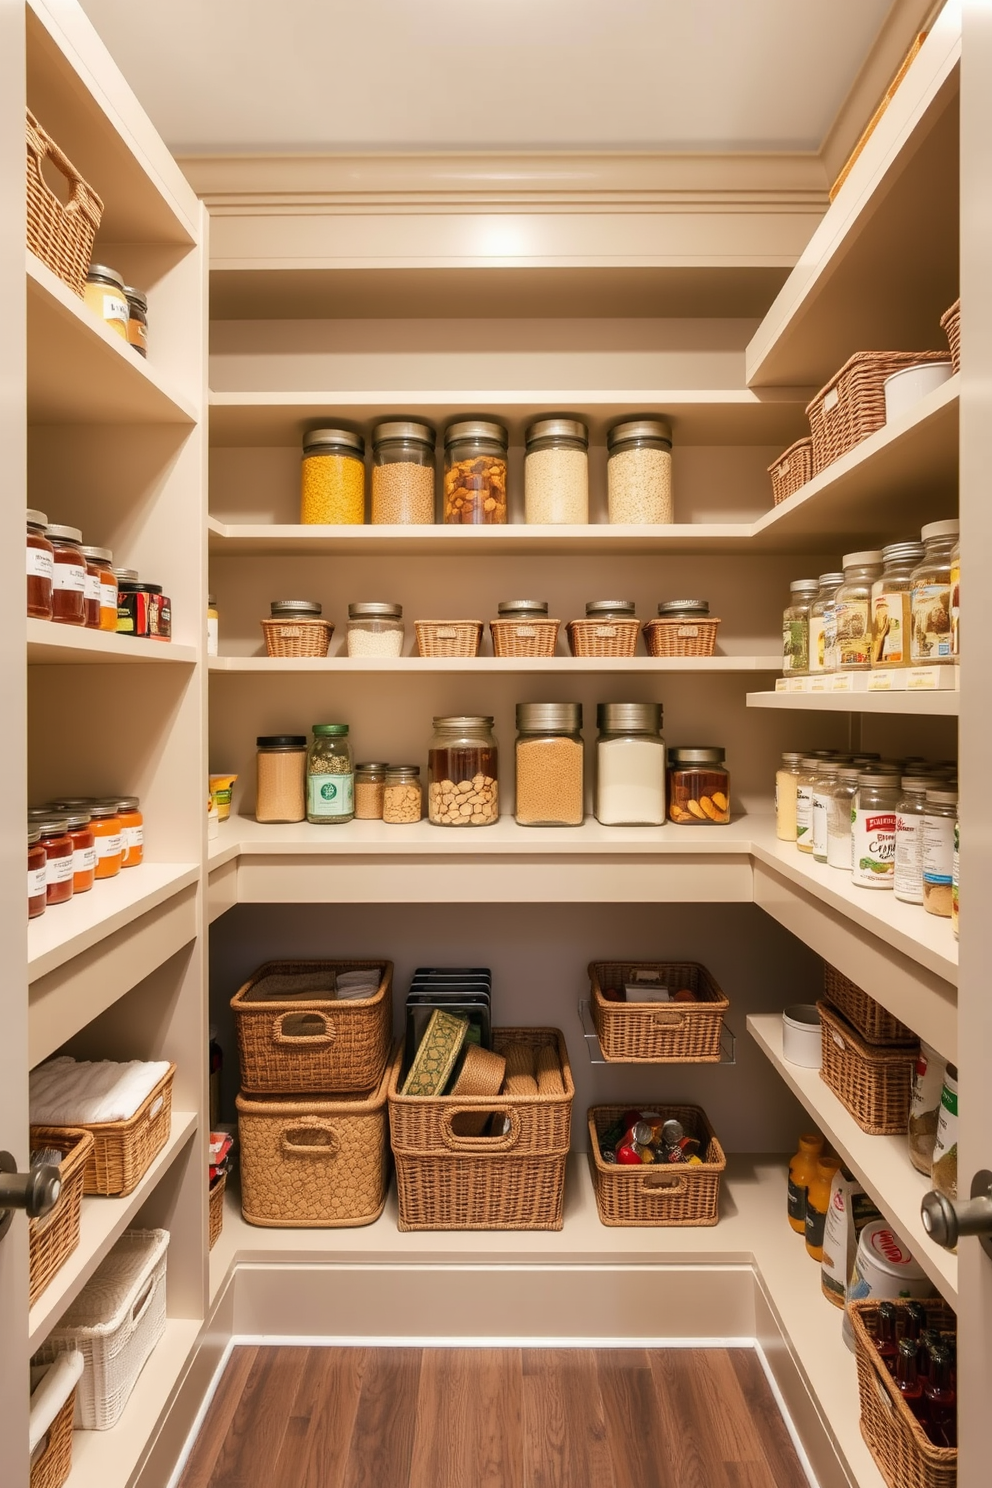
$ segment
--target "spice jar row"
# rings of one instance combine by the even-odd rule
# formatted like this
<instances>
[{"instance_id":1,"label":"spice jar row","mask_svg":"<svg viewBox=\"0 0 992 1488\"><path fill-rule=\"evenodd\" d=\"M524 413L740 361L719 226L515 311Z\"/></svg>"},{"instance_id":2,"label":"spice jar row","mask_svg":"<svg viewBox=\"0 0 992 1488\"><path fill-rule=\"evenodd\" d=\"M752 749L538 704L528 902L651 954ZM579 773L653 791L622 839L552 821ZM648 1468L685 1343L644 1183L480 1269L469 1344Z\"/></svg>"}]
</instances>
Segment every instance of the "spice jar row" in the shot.
<instances>
[{"instance_id":1,"label":"spice jar row","mask_svg":"<svg viewBox=\"0 0 992 1488\"><path fill-rule=\"evenodd\" d=\"M28 508L26 518L27 617L119 634L166 641L171 640L171 600L162 593L162 586L140 580L137 570L116 566L110 549L85 545L80 528L48 522L46 513Z\"/></svg>"},{"instance_id":2,"label":"spice jar row","mask_svg":"<svg viewBox=\"0 0 992 1488\"><path fill-rule=\"evenodd\" d=\"M442 522L457 525L499 525L508 522L508 434L504 425L495 420L467 418L448 424L443 437ZM581 419L553 416L533 421L525 433L524 492L525 521L529 524L588 524L589 518L588 428ZM369 521L374 524L426 525L435 523L435 429L417 420L394 419L377 424L371 434L372 467ZM671 427L664 419L626 419L608 431L608 510L610 523L663 524L673 521L671 474ZM301 523L359 525L365 521L365 438L359 433L343 428L319 428L304 435L301 484Z\"/></svg>"},{"instance_id":3,"label":"spice jar row","mask_svg":"<svg viewBox=\"0 0 992 1488\"><path fill-rule=\"evenodd\" d=\"M873 669L927 666L957 662L960 652L960 549L958 520L932 522L921 529L921 541L899 541L883 548L846 554L842 561L843 571L825 573L817 579L799 579L790 584L790 602L783 614L783 674L794 677L837 672L867 672Z\"/></svg>"},{"instance_id":4,"label":"spice jar row","mask_svg":"<svg viewBox=\"0 0 992 1488\"><path fill-rule=\"evenodd\" d=\"M138 866L143 861L144 821L137 796L115 796L106 798L64 797L28 811L28 919L42 915L46 908L68 902L74 895L90 891L98 881L116 877L123 869Z\"/></svg>"},{"instance_id":5,"label":"spice jar row","mask_svg":"<svg viewBox=\"0 0 992 1488\"><path fill-rule=\"evenodd\" d=\"M147 297L144 291L125 284L123 278L117 270L106 265L91 263L87 274L83 300L101 321L127 342L132 349L143 357L147 357L148 321Z\"/></svg>"}]
</instances>

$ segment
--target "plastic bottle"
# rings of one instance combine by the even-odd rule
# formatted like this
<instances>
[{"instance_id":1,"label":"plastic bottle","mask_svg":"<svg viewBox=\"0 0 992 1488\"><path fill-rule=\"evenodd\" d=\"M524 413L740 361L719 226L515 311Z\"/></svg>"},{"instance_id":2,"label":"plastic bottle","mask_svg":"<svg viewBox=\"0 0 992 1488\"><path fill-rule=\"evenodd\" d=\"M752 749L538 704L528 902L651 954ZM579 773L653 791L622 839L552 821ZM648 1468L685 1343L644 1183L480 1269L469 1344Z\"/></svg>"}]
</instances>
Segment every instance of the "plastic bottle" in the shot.
<instances>
[{"instance_id":1,"label":"plastic bottle","mask_svg":"<svg viewBox=\"0 0 992 1488\"><path fill-rule=\"evenodd\" d=\"M800 1136L797 1150L790 1162L788 1184L788 1223L799 1234L805 1234L807 1191L823 1149L824 1139L817 1132Z\"/></svg>"},{"instance_id":2,"label":"plastic bottle","mask_svg":"<svg viewBox=\"0 0 992 1488\"><path fill-rule=\"evenodd\" d=\"M821 1157L807 1189L805 1235L807 1252L815 1261L822 1262L825 1223L834 1176L840 1167L839 1159L832 1157Z\"/></svg>"}]
</instances>

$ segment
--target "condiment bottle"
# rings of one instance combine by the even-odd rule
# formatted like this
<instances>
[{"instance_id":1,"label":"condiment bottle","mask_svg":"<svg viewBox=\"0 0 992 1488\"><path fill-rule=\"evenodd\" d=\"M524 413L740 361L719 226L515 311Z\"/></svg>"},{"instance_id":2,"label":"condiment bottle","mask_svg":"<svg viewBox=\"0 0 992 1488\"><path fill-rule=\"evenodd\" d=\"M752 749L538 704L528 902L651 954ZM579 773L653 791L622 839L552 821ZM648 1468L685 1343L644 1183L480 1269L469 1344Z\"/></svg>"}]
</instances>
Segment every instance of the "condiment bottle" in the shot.
<instances>
[{"instance_id":1,"label":"condiment bottle","mask_svg":"<svg viewBox=\"0 0 992 1488\"><path fill-rule=\"evenodd\" d=\"M26 523L27 617L51 621L53 615L54 547L45 535L48 524L47 514L29 508L26 513Z\"/></svg>"},{"instance_id":2,"label":"condiment bottle","mask_svg":"<svg viewBox=\"0 0 992 1488\"><path fill-rule=\"evenodd\" d=\"M894 1373L894 1381L905 1403L917 1419L924 1419L926 1408L922 1385L918 1377L917 1366L917 1358L918 1344L911 1338L904 1337L898 1342Z\"/></svg>"},{"instance_id":3,"label":"condiment bottle","mask_svg":"<svg viewBox=\"0 0 992 1488\"><path fill-rule=\"evenodd\" d=\"M959 523L954 519L927 524L920 532L926 552L912 574L912 610L911 659L914 666L953 662L951 579L951 555L958 541Z\"/></svg>"},{"instance_id":4,"label":"condiment bottle","mask_svg":"<svg viewBox=\"0 0 992 1488\"><path fill-rule=\"evenodd\" d=\"M805 1216L805 1238L807 1253L818 1262L822 1262L824 1230L833 1179L841 1164L836 1157L820 1157L807 1189Z\"/></svg>"},{"instance_id":5,"label":"condiment bottle","mask_svg":"<svg viewBox=\"0 0 992 1488\"><path fill-rule=\"evenodd\" d=\"M781 755L782 762L775 779L776 834L778 839L795 843L796 839L797 784L804 755L796 752L788 752Z\"/></svg>"},{"instance_id":6,"label":"condiment bottle","mask_svg":"<svg viewBox=\"0 0 992 1488\"><path fill-rule=\"evenodd\" d=\"M828 860L828 840L829 818L833 792L838 776L840 765L832 761L822 761L812 788L811 809L811 825L812 853L814 860L825 864Z\"/></svg>"},{"instance_id":7,"label":"condiment bottle","mask_svg":"<svg viewBox=\"0 0 992 1488\"><path fill-rule=\"evenodd\" d=\"M872 585L871 599L872 613L872 639L871 660L873 668L910 666L910 639L912 627L912 572L925 554L923 544L915 542L899 542L882 548L882 572Z\"/></svg>"},{"instance_id":8,"label":"condiment bottle","mask_svg":"<svg viewBox=\"0 0 992 1488\"><path fill-rule=\"evenodd\" d=\"M894 884L895 834L896 807L900 798L901 788L899 776L873 768L860 774L852 824L852 882L858 886L871 889L892 889Z\"/></svg>"},{"instance_id":9,"label":"condiment bottle","mask_svg":"<svg viewBox=\"0 0 992 1488\"><path fill-rule=\"evenodd\" d=\"M790 1227L799 1234L804 1235L807 1196L808 1188L824 1146L824 1138L817 1133L811 1133L800 1137L797 1151L790 1161L788 1180L787 1216Z\"/></svg>"},{"instance_id":10,"label":"condiment bottle","mask_svg":"<svg viewBox=\"0 0 992 1488\"><path fill-rule=\"evenodd\" d=\"M827 862L829 866L851 872L853 859L853 840L852 819L861 769L859 765L840 766L831 793L828 814Z\"/></svg>"},{"instance_id":11,"label":"condiment bottle","mask_svg":"<svg viewBox=\"0 0 992 1488\"><path fill-rule=\"evenodd\" d=\"M882 553L875 550L866 550L845 555L843 559L844 580L837 590L834 599L837 665L837 671L866 671L871 669L872 623L871 616L872 586L881 573Z\"/></svg>"},{"instance_id":12,"label":"condiment bottle","mask_svg":"<svg viewBox=\"0 0 992 1488\"><path fill-rule=\"evenodd\" d=\"M884 1300L878 1306L875 1340L875 1346L889 1372L893 1374L897 1352L896 1329L896 1308L892 1301Z\"/></svg>"},{"instance_id":13,"label":"condiment bottle","mask_svg":"<svg viewBox=\"0 0 992 1488\"><path fill-rule=\"evenodd\" d=\"M958 808L958 792L943 785L927 788L922 823L922 849L921 853L923 904L928 913L947 918L951 916L952 900L954 837Z\"/></svg>"},{"instance_id":14,"label":"condiment bottle","mask_svg":"<svg viewBox=\"0 0 992 1488\"><path fill-rule=\"evenodd\" d=\"M808 671L812 674L834 670L834 659L832 653L833 635L833 603L836 593L844 578L842 571L819 575L817 595L810 608L808 626Z\"/></svg>"},{"instance_id":15,"label":"condiment bottle","mask_svg":"<svg viewBox=\"0 0 992 1488\"><path fill-rule=\"evenodd\" d=\"M938 1446L952 1448L957 1445L956 1392L952 1384L952 1352L943 1342L937 1342L930 1348L926 1376L923 1385L926 1430L931 1440Z\"/></svg>"},{"instance_id":16,"label":"condiment bottle","mask_svg":"<svg viewBox=\"0 0 992 1488\"><path fill-rule=\"evenodd\" d=\"M53 611L52 618L55 622L84 627L86 621L85 606L86 562L81 550L82 535L79 529L59 524L48 525L46 534L53 547L54 560L53 575Z\"/></svg>"},{"instance_id":17,"label":"condiment bottle","mask_svg":"<svg viewBox=\"0 0 992 1488\"><path fill-rule=\"evenodd\" d=\"M29 821L27 833L27 893L28 919L37 918L45 912L47 896L46 889L46 870L47 856L45 848L41 843L41 831L37 825L32 826Z\"/></svg>"},{"instance_id":18,"label":"condiment bottle","mask_svg":"<svg viewBox=\"0 0 992 1488\"><path fill-rule=\"evenodd\" d=\"M817 579L796 580L790 584L790 602L783 613L783 675L788 676L806 675L809 670L809 620L811 607L818 595L820 586Z\"/></svg>"},{"instance_id":19,"label":"condiment bottle","mask_svg":"<svg viewBox=\"0 0 992 1488\"><path fill-rule=\"evenodd\" d=\"M116 805L95 803L89 807L97 857L96 878L101 880L116 876L121 870L123 858L122 827Z\"/></svg>"},{"instance_id":20,"label":"condiment bottle","mask_svg":"<svg viewBox=\"0 0 992 1488\"><path fill-rule=\"evenodd\" d=\"M87 595L87 626L107 632L116 632L118 599L117 578L112 566L112 553L108 549L83 545L81 551L86 562L88 580Z\"/></svg>"}]
</instances>

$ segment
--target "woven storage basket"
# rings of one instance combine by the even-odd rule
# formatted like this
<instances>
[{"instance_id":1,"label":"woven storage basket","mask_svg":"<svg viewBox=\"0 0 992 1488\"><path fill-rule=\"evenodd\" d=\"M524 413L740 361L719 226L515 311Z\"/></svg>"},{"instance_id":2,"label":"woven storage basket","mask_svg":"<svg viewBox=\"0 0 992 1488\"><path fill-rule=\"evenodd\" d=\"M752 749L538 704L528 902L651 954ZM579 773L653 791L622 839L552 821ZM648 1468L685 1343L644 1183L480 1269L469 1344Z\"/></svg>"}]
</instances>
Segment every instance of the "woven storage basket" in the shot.
<instances>
[{"instance_id":1,"label":"woven storage basket","mask_svg":"<svg viewBox=\"0 0 992 1488\"><path fill-rule=\"evenodd\" d=\"M328 652L335 625L322 619L267 619L260 622L264 633L267 655L271 657L325 657Z\"/></svg>"},{"instance_id":2,"label":"woven storage basket","mask_svg":"<svg viewBox=\"0 0 992 1488\"><path fill-rule=\"evenodd\" d=\"M61 1488L69 1478L72 1462L73 1428L76 1392L74 1386L48 1430L40 1453L30 1468L29 1488Z\"/></svg>"},{"instance_id":3,"label":"woven storage basket","mask_svg":"<svg viewBox=\"0 0 992 1488\"><path fill-rule=\"evenodd\" d=\"M829 964L824 964L824 997L868 1043L879 1045L903 1045L914 1041L914 1033L855 984Z\"/></svg>"},{"instance_id":4,"label":"woven storage basket","mask_svg":"<svg viewBox=\"0 0 992 1488\"><path fill-rule=\"evenodd\" d=\"M146 1361L166 1330L166 1269L169 1234L166 1230L126 1230L49 1336L34 1360L40 1363L52 1362L60 1353L76 1348L84 1354L85 1367L76 1389L75 1425L79 1429L105 1430L113 1427L122 1413Z\"/></svg>"},{"instance_id":5,"label":"woven storage basket","mask_svg":"<svg viewBox=\"0 0 992 1488\"><path fill-rule=\"evenodd\" d=\"M76 1123L78 1127L92 1134L94 1143L88 1154L84 1170L83 1195L125 1196L133 1191L157 1155L167 1142L171 1127L172 1090L176 1067L173 1063L133 1116L126 1121L103 1123ZM47 1127L46 1131L54 1146L70 1128Z\"/></svg>"},{"instance_id":6,"label":"woven storage basket","mask_svg":"<svg viewBox=\"0 0 992 1488\"><path fill-rule=\"evenodd\" d=\"M730 1003L707 970L699 963L590 963L591 1012L604 1058L609 1061L659 1063L718 1062L721 1056L720 1043L724 1017ZM626 983L645 973L657 973L662 985L672 992L688 988L696 993L697 1003L674 1003L613 1001L604 994L622 990Z\"/></svg>"},{"instance_id":7,"label":"woven storage basket","mask_svg":"<svg viewBox=\"0 0 992 1488\"><path fill-rule=\"evenodd\" d=\"M209 1187L208 1210L208 1248L212 1250L220 1237L223 1229L224 1207L224 1198L226 1187L226 1173L221 1173Z\"/></svg>"},{"instance_id":8,"label":"woven storage basket","mask_svg":"<svg viewBox=\"0 0 992 1488\"><path fill-rule=\"evenodd\" d=\"M27 247L79 296L83 296L96 233L102 217L104 204L29 110L26 114L27 174ZM69 199L63 204L44 180L42 166L46 158L64 176L70 187Z\"/></svg>"},{"instance_id":9,"label":"woven storage basket","mask_svg":"<svg viewBox=\"0 0 992 1488\"><path fill-rule=\"evenodd\" d=\"M961 337L961 303L959 298L941 317L940 324L947 336L951 355L953 373L958 373L960 369Z\"/></svg>"},{"instance_id":10,"label":"woven storage basket","mask_svg":"<svg viewBox=\"0 0 992 1488\"><path fill-rule=\"evenodd\" d=\"M383 1211L388 1186L387 1097L390 1070L387 1066L376 1089L363 1096L314 1096L307 1100L261 1098L240 1094L237 1099L241 1155L242 1211L247 1222L263 1227L298 1228L356 1227L373 1223Z\"/></svg>"},{"instance_id":11,"label":"woven storage basket","mask_svg":"<svg viewBox=\"0 0 992 1488\"><path fill-rule=\"evenodd\" d=\"M609 1226L712 1226L718 1222L720 1183L726 1164L726 1157L704 1112L696 1106L661 1105L651 1101L595 1106L588 1111L589 1154L591 1170L601 1224ZM699 1138L701 1164L623 1166L604 1162L600 1150L600 1136L633 1105L640 1109L655 1111L665 1119L681 1121L687 1135Z\"/></svg>"},{"instance_id":12,"label":"woven storage basket","mask_svg":"<svg viewBox=\"0 0 992 1488\"><path fill-rule=\"evenodd\" d=\"M767 468L771 479L774 505L778 505L787 499L811 479L813 470L812 438L804 437L794 443L787 449Z\"/></svg>"},{"instance_id":13,"label":"woven storage basket","mask_svg":"<svg viewBox=\"0 0 992 1488\"><path fill-rule=\"evenodd\" d=\"M247 1093L284 1095L294 1093L368 1091L378 1084L389 1055L392 1020L392 963L384 960L344 960L340 961L277 961L263 964L230 1001L237 1026L242 1087ZM326 984L331 974L368 968L382 968L379 990L368 999L335 999L315 989L312 997L287 995L296 984L305 993L309 984ZM273 983L272 992L263 1000L252 999L252 990L269 978Z\"/></svg>"},{"instance_id":14,"label":"woven storage basket","mask_svg":"<svg viewBox=\"0 0 992 1488\"><path fill-rule=\"evenodd\" d=\"M563 1094L479 1096L405 1097L400 1094L402 1054L392 1064L389 1087L390 1136L396 1166L400 1230L553 1230L562 1229L564 1184L574 1087L563 1034L554 1028L493 1029L493 1049L504 1054L512 1044L550 1045L556 1050L562 1071ZM483 1112L506 1118L508 1129L500 1136L462 1136L453 1128L457 1117L472 1118Z\"/></svg>"},{"instance_id":15,"label":"woven storage basket","mask_svg":"<svg viewBox=\"0 0 992 1488\"><path fill-rule=\"evenodd\" d=\"M585 618L568 621L566 628L569 647L572 655L576 657L632 657L635 653L642 622L634 618L623 617L615 620L604 620Z\"/></svg>"},{"instance_id":16,"label":"woven storage basket","mask_svg":"<svg viewBox=\"0 0 992 1488\"><path fill-rule=\"evenodd\" d=\"M864 1132L875 1135L905 1135L909 1116L913 1075L919 1048L918 1042L897 1047L869 1045L829 1004L821 1001L817 1005L821 1020L822 1077Z\"/></svg>"},{"instance_id":17,"label":"woven storage basket","mask_svg":"<svg viewBox=\"0 0 992 1488\"><path fill-rule=\"evenodd\" d=\"M855 1344L861 1415L860 1423L861 1433L883 1477L890 1488L957 1488L957 1449L936 1446L928 1437L907 1406L873 1343L879 1302L872 1300L850 1302L849 1309ZM926 1310L928 1325L943 1332L955 1330L954 1313L941 1300L925 1299L922 1304ZM894 1305L901 1311L906 1303L897 1301Z\"/></svg>"},{"instance_id":18,"label":"woven storage basket","mask_svg":"<svg viewBox=\"0 0 992 1488\"><path fill-rule=\"evenodd\" d=\"M718 618L696 619L671 619L657 617L646 622L643 629L646 649L649 655L655 657L711 657L714 653L718 628L721 622Z\"/></svg>"},{"instance_id":19,"label":"woven storage basket","mask_svg":"<svg viewBox=\"0 0 992 1488\"><path fill-rule=\"evenodd\" d=\"M423 657L473 657L478 655L485 622L477 620L453 620L449 621L421 620L414 621L419 655Z\"/></svg>"},{"instance_id":20,"label":"woven storage basket","mask_svg":"<svg viewBox=\"0 0 992 1488\"><path fill-rule=\"evenodd\" d=\"M542 617L534 619L497 619L490 622L494 657L507 657L554 656L561 621Z\"/></svg>"},{"instance_id":21,"label":"woven storage basket","mask_svg":"<svg viewBox=\"0 0 992 1488\"><path fill-rule=\"evenodd\" d=\"M32 1150L47 1147L57 1147L64 1155L60 1164L61 1190L55 1206L46 1217L29 1221L30 1305L34 1304L79 1244L85 1166L95 1143L90 1131L79 1128L54 1128L34 1126L29 1130Z\"/></svg>"},{"instance_id":22,"label":"woven storage basket","mask_svg":"<svg viewBox=\"0 0 992 1488\"><path fill-rule=\"evenodd\" d=\"M884 388L885 378L907 367L923 363L948 361L945 353L925 351L921 352L861 352L851 357L809 404L807 409L812 433L813 473L817 474L849 450L884 426L886 421Z\"/></svg>"}]
</instances>

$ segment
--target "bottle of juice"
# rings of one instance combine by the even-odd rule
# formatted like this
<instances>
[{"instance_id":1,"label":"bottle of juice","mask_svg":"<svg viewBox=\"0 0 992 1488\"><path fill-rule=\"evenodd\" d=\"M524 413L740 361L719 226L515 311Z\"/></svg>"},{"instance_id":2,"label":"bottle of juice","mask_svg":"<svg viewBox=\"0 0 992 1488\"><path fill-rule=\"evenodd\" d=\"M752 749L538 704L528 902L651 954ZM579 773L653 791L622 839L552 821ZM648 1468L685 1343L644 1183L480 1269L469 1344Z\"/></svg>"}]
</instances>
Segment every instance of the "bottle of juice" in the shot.
<instances>
[{"instance_id":1,"label":"bottle of juice","mask_svg":"<svg viewBox=\"0 0 992 1488\"><path fill-rule=\"evenodd\" d=\"M837 1158L820 1156L815 1171L810 1180L807 1193L805 1231L807 1253L816 1260L822 1263L825 1224L834 1174L840 1169L840 1163Z\"/></svg>"},{"instance_id":2,"label":"bottle of juice","mask_svg":"<svg viewBox=\"0 0 992 1488\"><path fill-rule=\"evenodd\" d=\"M788 1223L799 1234L805 1234L806 1201L809 1184L815 1173L816 1166L824 1145L822 1136L814 1132L800 1137L797 1151L790 1162L788 1185Z\"/></svg>"}]
</instances>

